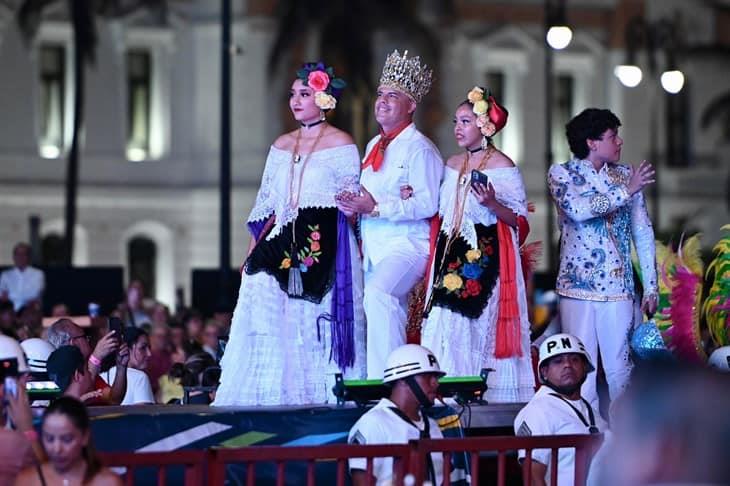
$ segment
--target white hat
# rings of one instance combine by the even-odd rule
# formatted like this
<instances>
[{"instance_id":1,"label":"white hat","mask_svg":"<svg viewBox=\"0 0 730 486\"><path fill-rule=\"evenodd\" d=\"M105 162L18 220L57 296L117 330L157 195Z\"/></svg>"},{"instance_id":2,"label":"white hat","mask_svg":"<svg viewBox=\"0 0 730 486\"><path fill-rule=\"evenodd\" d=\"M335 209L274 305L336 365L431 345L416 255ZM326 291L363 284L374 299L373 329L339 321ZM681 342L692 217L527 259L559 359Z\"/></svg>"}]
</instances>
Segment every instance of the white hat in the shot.
<instances>
[{"instance_id":1,"label":"white hat","mask_svg":"<svg viewBox=\"0 0 730 486\"><path fill-rule=\"evenodd\" d=\"M0 359L16 358L18 362L18 372L25 373L30 371L26 363L24 352L16 340L4 335L0 335Z\"/></svg>"},{"instance_id":2,"label":"white hat","mask_svg":"<svg viewBox=\"0 0 730 486\"><path fill-rule=\"evenodd\" d=\"M723 346L714 350L710 356L708 361L708 365L713 368L717 369L724 372L730 372L730 346Z\"/></svg>"},{"instance_id":3,"label":"white hat","mask_svg":"<svg viewBox=\"0 0 730 486\"><path fill-rule=\"evenodd\" d=\"M542 343L539 350L539 356L538 369L542 366L545 361L552 357L564 354L575 353L583 355L587 363L587 373L591 372L595 370L590 357L581 341L575 336L565 333L561 333L550 336Z\"/></svg>"},{"instance_id":4,"label":"white hat","mask_svg":"<svg viewBox=\"0 0 730 486\"><path fill-rule=\"evenodd\" d=\"M407 344L397 348L391 352L386 361L386 366L383 375L383 383L389 383L410 376L426 373L436 373L443 377L446 373L441 370L438 362L434 354L428 349L422 346L414 344Z\"/></svg>"},{"instance_id":5,"label":"white hat","mask_svg":"<svg viewBox=\"0 0 730 486\"><path fill-rule=\"evenodd\" d=\"M47 341L40 338L30 338L21 342L20 345L25 353L29 367L31 372L47 372L46 363L49 355L54 351L54 347Z\"/></svg>"}]
</instances>

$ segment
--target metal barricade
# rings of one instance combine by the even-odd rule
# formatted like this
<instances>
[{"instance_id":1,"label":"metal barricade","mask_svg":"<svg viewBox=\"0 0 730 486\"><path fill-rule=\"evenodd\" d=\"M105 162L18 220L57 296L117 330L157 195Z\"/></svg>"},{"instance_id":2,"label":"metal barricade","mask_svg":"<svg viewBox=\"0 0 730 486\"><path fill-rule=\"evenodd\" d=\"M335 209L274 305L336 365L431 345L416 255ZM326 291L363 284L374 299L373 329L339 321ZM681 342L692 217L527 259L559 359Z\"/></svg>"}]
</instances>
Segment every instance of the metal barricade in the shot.
<instances>
[{"instance_id":1,"label":"metal barricade","mask_svg":"<svg viewBox=\"0 0 730 486\"><path fill-rule=\"evenodd\" d=\"M522 464L523 480L526 485L532 484L532 451L536 449L551 449L551 484L560 486L557 481L557 473L558 449L567 448L575 448L575 486L585 486L590 459L602 442L602 435L558 435L550 436L515 437L510 436L492 437L474 437L459 439L430 439L411 442L411 472L414 476L417 484L423 484L427 453L440 452L444 454L443 478L449 478L451 473L451 454L465 452L469 454L471 484L479 484L479 454L485 452L497 452L497 486L504 486L506 478L506 461L508 453L524 449L527 453Z\"/></svg>"},{"instance_id":2,"label":"metal barricade","mask_svg":"<svg viewBox=\"0 0 730 486\"><path fill-rule=\"evenodd\" d=\"M336 461L336 477L334 482L330 477L326 482L319 481L323 484L345 486L348 472L347 460L351 458L365 458L368 477L372 476L374 458L390 457L394 458L396 481L392 484L402 484L402 478L410 469L411 448L408 444L396 445L341 445L307 446L259 446L231 449L212 449L210 458L208 482L209 486L223 486L226 478L226 466L235 463L242 463L246 465L245 485L250 486L256 485L256 465L262 463L274 463L276 467L276 486L284 486L286 477L286 462L306 462L306 481L301 477L300 485L315 486L315 467L318 461Z\"/></svg>"},{"instance_id":3,"label":"metal barricade","mask_svg":"<svg viewBox=\"0 0 730 486\"><path fill-rule=\"evenodd\" d=\"M204 484L206 463L209 452L204 450L183 450L171 452L153 452L145 453L123 452L100 452L99 455L103 464L107 467L117 468L122 467L126 469L124 476L126 485L131 486L135 484L135 474L139 468L157 468L157 486L164 486L168 484L168 467L180 466L184 467L184 486L198 486ZM172 480L169 484L180 484L178 480Z\"/></svg>"}]
</instances>

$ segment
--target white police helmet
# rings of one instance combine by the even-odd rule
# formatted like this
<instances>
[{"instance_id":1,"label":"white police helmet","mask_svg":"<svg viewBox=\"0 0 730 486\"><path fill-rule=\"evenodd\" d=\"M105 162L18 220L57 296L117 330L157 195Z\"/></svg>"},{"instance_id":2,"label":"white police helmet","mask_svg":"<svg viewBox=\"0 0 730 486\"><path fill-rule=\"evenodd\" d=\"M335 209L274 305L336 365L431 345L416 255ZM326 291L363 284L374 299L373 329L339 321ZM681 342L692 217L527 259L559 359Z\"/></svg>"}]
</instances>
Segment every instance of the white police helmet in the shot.
<instances>
[{"instance_id":1,"label":"white police helmet","mask_svg":"<svg viewBox=\"0 0 730 486\"><path fill-rule=\"evenodd\" d=\"M386 361L386 365L383 375L383 383L389 383L410 376L426 373L435 373L443 377L446 373L441 370L438 362L434 354L428 349L422 346L414 344L407 344L397 348L391 352Z\"/></svg>"},{"instance_id":2,"label":"white police helmet","mask_svg":"<svg viewBox=\"0 0 730 486\"><path fill-rule=\"evenodd\" d=\"M714 350L710 356L708 362L709 366L723 372L730 372L730 346L723 346Z\"/></svg>"},{"instance_id":3,"label":"white police helmet","mask_svg":"<svg viewBox=\"0 0 730 486\"><path fill-rule=\"evenodd\" d=\"M54 351L54 347L47 341L40 338L30 338L21 342L20 345L25 353L29 367L31 372L39 372L43 373L47 371L46 367L46 363L49 355Z\"/></svg>"},{"instance_id":4,"label":"white police helmet","mask_svg":"<svg viewBox=\"0 0 730 486\"><path fill-rule=\"evenodd\" d=\"M539 356L538 369L542 366L545 361L552 357L564 354L575 353L583 355L586 360L587 365L586 374L595 370L590 357L583 344L577 337L566 333L561 333L550 336L542 343L539 350Z\"/></svg>"},{"instance_id":5,"label":"white police helmet","mask_svg":"<svg viewBox=\"0 0 730 486\"><path fill-rule=\"evenodd\" d=\"M0 359L16 358L18 362L18 372L25 373L30 371L27 365L24 353L22 349L16 340L7 336L0 334Z\"/></svg>"}]
</instances>

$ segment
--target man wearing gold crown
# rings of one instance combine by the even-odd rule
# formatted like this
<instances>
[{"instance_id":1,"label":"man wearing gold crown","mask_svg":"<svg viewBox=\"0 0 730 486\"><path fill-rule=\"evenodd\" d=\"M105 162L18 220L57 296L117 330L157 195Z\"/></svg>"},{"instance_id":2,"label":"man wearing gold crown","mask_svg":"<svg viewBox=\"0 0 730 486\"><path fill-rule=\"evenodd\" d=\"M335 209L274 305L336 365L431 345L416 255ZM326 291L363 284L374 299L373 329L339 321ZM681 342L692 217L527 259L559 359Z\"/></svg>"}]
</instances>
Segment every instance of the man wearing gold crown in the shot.
<instances>
[{"instance_id":1,"label":"man wearing gold crown","mask_svg":"<svg viewBox=\"0 0 730 486\"><path fill-rule=\"evenodd\" d=\"M414 126L413 116L418 104L431 88L432 72L426 65L422 65L418 56L407 58L407 51L401 56L397 50L387 57L380 79L374 106L375 117L380 127L380 133L368 143L362 167L360 193L341 195L338 202L341 210L347 214L360 214L365 277L364 299L363 303L367 321L367 369L369 378L381 378L386 360L390 352L406 342L407 296L416 283L424 277L429 251L429 220L438 210L439 187L443 173L443 160L436 146Z\"/></svg>"}]
</instances>

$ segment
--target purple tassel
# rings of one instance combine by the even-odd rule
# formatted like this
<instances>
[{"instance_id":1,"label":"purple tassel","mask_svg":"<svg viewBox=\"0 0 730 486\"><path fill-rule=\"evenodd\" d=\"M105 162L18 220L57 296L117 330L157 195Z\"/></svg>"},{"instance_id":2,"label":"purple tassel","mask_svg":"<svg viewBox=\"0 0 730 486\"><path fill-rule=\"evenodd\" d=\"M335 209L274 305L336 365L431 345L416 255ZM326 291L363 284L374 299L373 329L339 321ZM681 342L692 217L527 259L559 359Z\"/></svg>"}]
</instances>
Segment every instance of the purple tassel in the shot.
<instances>
[{"instance_id":1,"label":"purple tassel","mask_svg":"<svg viewBox=\"0 0 730 486\"><path fill-rule=\"evenodd\" d=\"M352 274L349 235L349 224L346 217L342 212L338 211L337 228L337 249L335 263L335 283L332 290L331 313L320 315L317 321L319 339L319 332L320 318L330 322L331 332L331 350L329 359L334 361L343 370L354 365L355 359L354 332L354 311L352 281Z\"/></svg>"}]
</instances>

